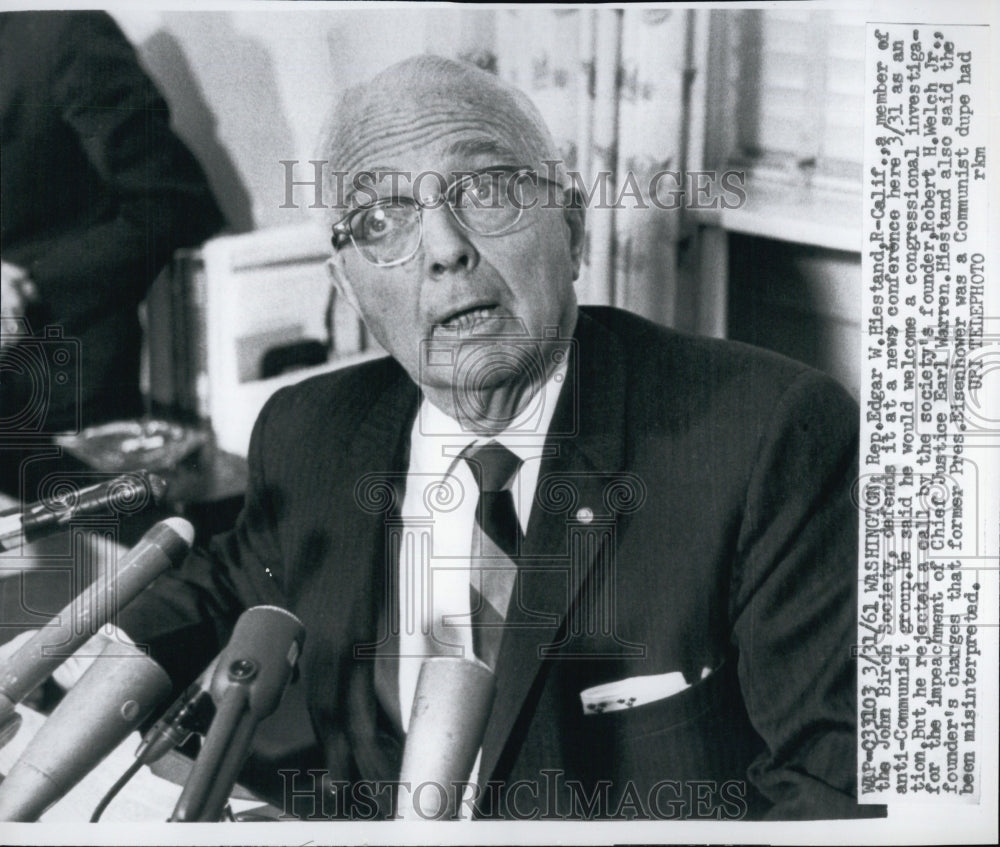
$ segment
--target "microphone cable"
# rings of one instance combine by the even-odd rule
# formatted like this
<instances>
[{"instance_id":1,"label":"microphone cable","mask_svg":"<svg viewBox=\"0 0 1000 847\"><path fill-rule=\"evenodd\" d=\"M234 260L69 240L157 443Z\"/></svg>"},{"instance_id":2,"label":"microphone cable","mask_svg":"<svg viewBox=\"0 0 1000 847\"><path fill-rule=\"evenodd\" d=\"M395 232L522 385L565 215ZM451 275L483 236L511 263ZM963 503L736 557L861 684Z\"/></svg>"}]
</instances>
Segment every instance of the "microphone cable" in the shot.
<instances>
[{"instance_id":1,"label":"microphone cable","mask_svg":"<svg viewBox=\"0 0 1000 847\"><path fill-rule=\"evenodd\" d=\"M94 811L90 823L96 823L111 802L143 765L155 762L170 750L185 744L192 736L203 737L211 722L215 709L207 690L207 686L215 667L215 658L201 675L145 734L133 761L122 775L106 793ZM179 729L183 735L176 734ZM206 687L202 687L203 680Z\"/></svg>"},{"instance_id":2,"label":"microphone cable","mask_svg":"<svg viewBox=\"0 0 1000 847\"><path fill-rule=\"evenodd\" d=\"M126 770L104 795L94 811L90 819L90 823L94 823L98 822L101 816L108 806L129 781L130 781L143 765L143 762L139 759L135 759Z\"/></svg>"}]
</instances>

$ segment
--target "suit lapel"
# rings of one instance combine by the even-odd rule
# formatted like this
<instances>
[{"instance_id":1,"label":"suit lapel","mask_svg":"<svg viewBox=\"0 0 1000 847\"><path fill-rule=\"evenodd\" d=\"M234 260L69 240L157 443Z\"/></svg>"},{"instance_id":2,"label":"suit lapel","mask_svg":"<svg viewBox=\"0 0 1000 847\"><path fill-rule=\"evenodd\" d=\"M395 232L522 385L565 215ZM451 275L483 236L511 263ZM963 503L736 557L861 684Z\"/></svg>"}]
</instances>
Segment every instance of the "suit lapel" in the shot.
<instances>
[{"instance_id":1,"label":"suit lapel","mask_svg":"<svg viewBox=\"0 0 1000 847\"><path fill-rule=\"evenodd\" d=\"M590 574L601 551L601 544L584 544L574 553L572 540L599 538L601 527L615 522L616 515L610 509L609 484L624 468L624 431L625 383L624 360L616 338L581 310L570 362L569 379L562 392L545 444L554 450L543 460L519 568L519 577L512 600L496 670L497 698L485 733L479 778L481 784L491 777L528 694L547 657L562 639L560 630L574 599Z\"/></svg>"},{"instance_id":2,"label":"suit lapel","mask_svg":"<svg viewBox=\"0 0 1000 847\"><path fill-rule=\"evenodd\" d=\"M386 523L399 507L403 489L400 477L405 474L409 443L408 434L416 409L418 389L401 368L394 368L380 393L356 422L354 431L337 449L340 459L329 471L337 496L331 500L324 518L326 525L339 528L343 536L335 547L337 560L330 562L324 573L329 575L331 596L343 598L344 613L352 622L341 630L352 643L344 645L353 657L354 645L373 640L375 623L370 613L374 608L365 598L373 600L384 586L384 540Z\"/></svg>"},{"instance_id":3,"label":"suit lapel","mask_svg":"<svg viewBox=\"0 0 1000 847\"><path fill-rule=\"evenodd\" d=\"M350 657L344 704L347 717L347 730L358 767L365 779L390 779L395 776L397 751L386 749L389 737L381 738L377 723L378 708L374 686L374 661L381 609L385 602L387 569L394 565L387 560L385 529L401 505L408 457L409 431L417 407L418 389L400 367L386 382L385 388L362 419L344 451L344 458L336 470L346 500L339 500L329 518L331 525L345 526L351 537L343 549L350 549L350 560L333 563L327 570L339 580L331 595L344 597L342 609L351 622L345 629L346 641L332 654ZM353 517L345 522L344 513Z\"/></svg>"}]
</instances>

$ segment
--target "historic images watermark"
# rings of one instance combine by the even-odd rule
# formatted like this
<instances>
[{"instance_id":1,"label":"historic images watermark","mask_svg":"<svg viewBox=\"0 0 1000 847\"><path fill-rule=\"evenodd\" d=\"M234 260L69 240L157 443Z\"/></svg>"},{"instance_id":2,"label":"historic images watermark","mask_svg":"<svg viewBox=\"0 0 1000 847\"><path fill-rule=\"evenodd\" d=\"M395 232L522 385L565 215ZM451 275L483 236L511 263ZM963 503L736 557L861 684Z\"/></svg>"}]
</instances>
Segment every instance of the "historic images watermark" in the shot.
<instances>
[{"instance_id":1,"label":"historic images watermark","mask_svg":"<svg viewBox=\"0 0 1000 847\"><path fill-rule=\"evenodd\" d=\"M279 770L283 782L282 819L371 821L381 819L385 809L398 805L405 794L419 819L440 820L443 808L456 808L458 818L471 819L476 810L486 810L490 816L515 821L558 820L674 820L731 821L744 819L748 810L746 782L740 780L660 780L644 791L631 781L616 787L607 779L589 785L565 777L563 770L543 769L536 780L488 781L482 785L461 781L442 784L431 780L417 784L387 780L334 780L326 770Z\"/></svg>"},{"instance_id":2,"label":"historic images watermark","mask_svg":"<svg viewBox=\"0 0 1000 847\"><path fill-rule=\"evenodd\" d=\"M4 379L3 407L0 411L0 435L5 446L34 442L55 434L79 431L81 423L81 349L79 339L67 336L60 325L48 325L40 332L35 332L24 318L6 319L0 329L0 372L18 381L9 383ZM49 419L55 402L62 413L58 422L54 423Z\"/></svg>"},{"instance_id":3,"label":"historic images watermark","mask_svg":"<svg viewBox=\"0 0 1000 847\"><path fill-rule=\"evenodd\" d=\"M562 169L559 160L544 160L542 171L526 168L515 170L517 179L500 181L507 170L502 168L444 173L436 171L366 170L351 172L333 169L328 160L312 159L304 163L299 160L281 160L284 192L280 209L299 209L311 197L305 206L311 209L338 208L340 199L350 195L353 207L361 208L389 197L428 197L428 207L445 203L446 190L457 181L475 176L477 186L487 185L495 189L492 193L466 192L466 202L478 204L508 204L520 209L563 207L566 203L565 195L569 191L573 203L585 208L604 209L674 210L681 209L739 209L746 204L746 173L741 170L695 170L659 169L642 175L629 169L620 181L611 171L600 171L590 178L576 171Z\"/></svg>"}]
</instances>

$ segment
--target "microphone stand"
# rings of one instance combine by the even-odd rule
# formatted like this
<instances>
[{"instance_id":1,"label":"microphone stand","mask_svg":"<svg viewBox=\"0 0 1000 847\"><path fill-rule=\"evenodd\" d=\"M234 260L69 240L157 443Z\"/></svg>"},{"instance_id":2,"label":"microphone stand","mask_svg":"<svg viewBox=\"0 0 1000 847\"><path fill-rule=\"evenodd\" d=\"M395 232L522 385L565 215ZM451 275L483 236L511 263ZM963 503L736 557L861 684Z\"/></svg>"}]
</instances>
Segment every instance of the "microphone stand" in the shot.
<instances>
[{"instance_id":1,"label":"microphone stand","mask_svg":"<svg viewBox=\"0 0 1000 847\"><path fill-rule=\"evenodd\" d=\"M305 632L301 622L287 610L273 606L257 606L245 611L237 622L229 643L218 657L210 688L216 711L202 747L169 821L215 822L220 820L229 795L250 749L254 733L259 722L274 712L291 677L300 653Z\"/></svg>"},{"instance_id":2,"label":"microphone stand","mask_svg":"<svg viewBox=\"0 0 1000 847\"><path fill-rule=\"evenodd\" d=\"M249 678L245 681L237 679L227 690L218 704L214 719L170 820L175 821L203 821L214 822L220 820L226 801L249 750L257 723L248 709L249 693Z\"/></svg>"}]
</instances>

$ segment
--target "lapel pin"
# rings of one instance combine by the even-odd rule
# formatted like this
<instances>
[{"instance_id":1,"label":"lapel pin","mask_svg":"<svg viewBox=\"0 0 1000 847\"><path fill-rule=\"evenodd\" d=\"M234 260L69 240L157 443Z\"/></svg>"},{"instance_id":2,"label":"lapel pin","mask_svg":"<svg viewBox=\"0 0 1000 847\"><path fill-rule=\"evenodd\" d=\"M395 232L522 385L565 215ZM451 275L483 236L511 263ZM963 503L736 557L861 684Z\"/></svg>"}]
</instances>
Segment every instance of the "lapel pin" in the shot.
<instances>
[{"instance_id":1,"label":"lapel pin","mask_svg":"<svg viewBox=\"0 0 1000 847\"><path fill-rule=\"evenodd\" d=\"M588 507L581 507L576 514L576 518L580 523L587 524L591 523L594 518L594 513L592 509Z\"/></svg>"}]
</instances>

